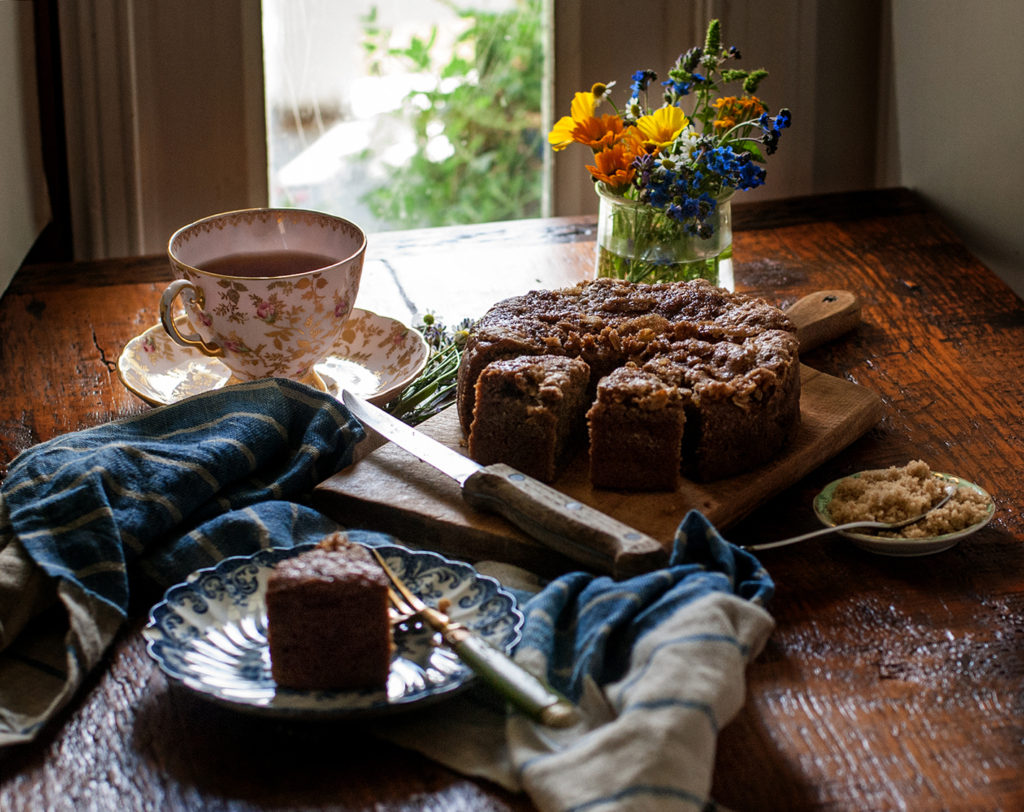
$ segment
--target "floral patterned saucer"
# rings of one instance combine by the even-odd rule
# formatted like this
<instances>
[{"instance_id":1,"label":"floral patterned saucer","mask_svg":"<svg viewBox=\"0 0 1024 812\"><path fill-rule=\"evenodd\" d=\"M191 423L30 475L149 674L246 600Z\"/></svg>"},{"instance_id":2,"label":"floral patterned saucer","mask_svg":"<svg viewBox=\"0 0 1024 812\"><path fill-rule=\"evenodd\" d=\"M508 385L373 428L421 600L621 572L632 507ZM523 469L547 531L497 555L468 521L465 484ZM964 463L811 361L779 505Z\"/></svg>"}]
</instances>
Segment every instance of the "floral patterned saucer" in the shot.
<instances>
[{"instance_id":1,"label":"floral patterned saucer","mask_svg":"<svg viewBox=\"0 0 1024 812\"><path fill-rule=\"evenodd\" d=\"M331 394L340 397L342 389L347 389L381 406L393 398L422 372L429 355L429 348L420 333L396 320L357 308L353 310L331 352L315 369ZM125 387L152 405L166 405L196 394L219 388L228 383L231 373L223 363L172 341L161 325L157 324L129 341L118 358L117 372Z\"/></svg>"}]
</instances>

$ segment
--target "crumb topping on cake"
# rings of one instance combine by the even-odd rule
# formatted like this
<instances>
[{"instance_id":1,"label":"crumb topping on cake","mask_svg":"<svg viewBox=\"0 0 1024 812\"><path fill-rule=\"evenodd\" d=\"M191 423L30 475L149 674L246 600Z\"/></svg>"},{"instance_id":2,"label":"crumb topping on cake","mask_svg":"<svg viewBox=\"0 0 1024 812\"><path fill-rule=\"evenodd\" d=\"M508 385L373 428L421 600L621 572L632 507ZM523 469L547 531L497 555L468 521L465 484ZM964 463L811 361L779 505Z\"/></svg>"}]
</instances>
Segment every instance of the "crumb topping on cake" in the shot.
<instances>
[{"instance_id":1,"label":"crumb topping on cake","mask_svg":"<svg viewBox=\"0 0 1024 812\"><path fill-rule=\"evenodd\" d=\"M637 405L640 411L653 411L671 403L685 403L688 425L685 445L695 477L702 479L718 478L753 467L779 451L799 422L799 358L794 326L785 313L761 299L715 287L703 280L649 285L600 278L561 290L536 290L498 303L477 322L470 334L459 369L457 401L460 424L470 436L476 407L477 381L488 366L527 356L565 356L582 359L590 368L590 398ZM603 419L599 430L591 423L590 432L615 432L609 419ZM624 447L623 453L647 454L652 437L631 451ZM494 429L500 414L488 423Z\"/></svg>"},{"instance_id":2,"label":"crumb topping on cake","mask_svg":"<svg viewBox=\"0 0 1024 812\"><path fill-rule=\"evenodd\" d=\"M380 566L363 546L351 541L341 532L329 535L315 547L300 555L285 559L275 565L276 578L271 579L268 589L281 584L287 579L330 582L341 579L358 579L368 584L387 584L387 578Z\"/></svg>"},{"instance_id":3,"label":"crumb topping on cake","mask_svg":"<svg viewBox=\"0 0 1024 812\"><path fill-rule=\"evenodd\" d=\"M617 404L628 404L643 411L657 411L682 402L683 395L678 386L667 383L663 377L630 363L615 370L598 384L598 398L605 402Z\"/></svg>"}]
</instances>

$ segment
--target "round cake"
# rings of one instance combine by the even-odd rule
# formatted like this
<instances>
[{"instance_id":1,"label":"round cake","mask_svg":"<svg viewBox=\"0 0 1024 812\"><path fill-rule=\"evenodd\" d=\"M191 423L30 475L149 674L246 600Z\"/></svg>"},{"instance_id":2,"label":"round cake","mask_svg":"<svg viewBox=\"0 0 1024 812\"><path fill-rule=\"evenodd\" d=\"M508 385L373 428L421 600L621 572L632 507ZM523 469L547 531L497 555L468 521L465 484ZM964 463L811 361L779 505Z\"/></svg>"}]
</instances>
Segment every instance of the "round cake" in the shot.
<instances>
[{"instance_id":1,"label":"round cake","mask_svg":"<svg viewBox=\"0 0 1024 812\"><path fill-rule=\"evenodd\" d=\"M475 422L492 432L502 423L511 438L516 436L518 422L508 404L492 398L477 398L480 375L493 364L484 380L503 374L501 362L524 356L564 356L583 360L589 368L587 426L591 480L596 487L636 490L674 489L681 474L705 482L750 470L771 458L791 439L799 423L799 356L794 326L785 313L761 299L715 287L704 281L657 284L634 284L619 280L599 279L561 290L538 290L497 303L474 326L467 341L458 375L457 410L472 449Z\"/></svg>"}]
</instances>

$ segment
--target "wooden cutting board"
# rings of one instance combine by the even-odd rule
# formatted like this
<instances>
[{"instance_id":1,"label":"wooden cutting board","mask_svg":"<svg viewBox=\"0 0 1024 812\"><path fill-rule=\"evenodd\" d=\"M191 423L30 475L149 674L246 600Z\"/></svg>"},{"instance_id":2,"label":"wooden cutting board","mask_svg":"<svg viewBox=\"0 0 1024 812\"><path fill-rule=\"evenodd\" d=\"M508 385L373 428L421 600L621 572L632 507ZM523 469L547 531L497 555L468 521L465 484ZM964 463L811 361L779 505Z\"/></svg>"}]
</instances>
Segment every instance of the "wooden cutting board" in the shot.
<instances>
[{"instance_id":1,"label":"wooden cutting board","mask_svg":"<svg viewBox=\"0 0 1024 812\"><path fill-rule=\"evenodd\" d=\"M774 460L748 473L705 484L684 480L675 493L619 492L592 488L588 479L586 451L577 456L553 484L557 489L644 532L670 546L678 525L690 508L699 510L721 530L728 527L776 494L790 486L866 432L881 417L881 399L868 389L802 365L801 424L795 440ZM318 508L347 526L387 532L407 542L471 560L490 559L506 561L546 574L564 571L573 565L562 556L537 543L501 517L473 510L462 500L459 487L453 480L389 442L319 485L314 496ZM444 444L465 454L465 441L453 406L417 427Z\"/></svg>"}]
</instances>

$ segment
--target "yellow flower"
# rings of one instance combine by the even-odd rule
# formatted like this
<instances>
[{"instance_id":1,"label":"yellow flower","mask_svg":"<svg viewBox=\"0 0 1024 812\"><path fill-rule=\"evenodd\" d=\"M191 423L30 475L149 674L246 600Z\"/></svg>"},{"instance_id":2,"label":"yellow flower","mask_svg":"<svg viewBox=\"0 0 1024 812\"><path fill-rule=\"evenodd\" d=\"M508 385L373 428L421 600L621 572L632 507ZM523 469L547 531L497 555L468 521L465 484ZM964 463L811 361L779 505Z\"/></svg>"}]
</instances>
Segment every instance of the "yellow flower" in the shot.
<instances>
[{"instance_id":1,"label":"yellow flower","mask_svg":"<svg viewBox=\"0 0 1024 812\"><path fill-rule=\"evenodd\" d=\"M574 120L578 121L595 116L594 115L598 101L598 99L593 92L577 92L574 97L570 107L571 116Z\"/></svg>"},{"instance_id":2,"label":"yellow flower","mask_svg":"<svg viewBox=\"0 0 1024 812\"><path fill-rule=\"evenodd\" d=\"M639 119L636 126L641 132L647 142L652 143L660 147L671 143L682 131L686 127L688 120L680 108L673 106L663 106L652 113L644 116Z\"/></svg>"},{"instance_id":3,"label":"yellow flower","mask_svg":"<svg viewBox=\"0 0 1024 812\"><path fill-rule=\"evenodd\" d=\"M625 143L618 143L608 149L595 153L594 158L596 166L587 166L586 168L596 180L604 182L614 193L619 193L627 187L635 175L635 170L632 166L635 156Z\"/></svg>"}]
</instances>

